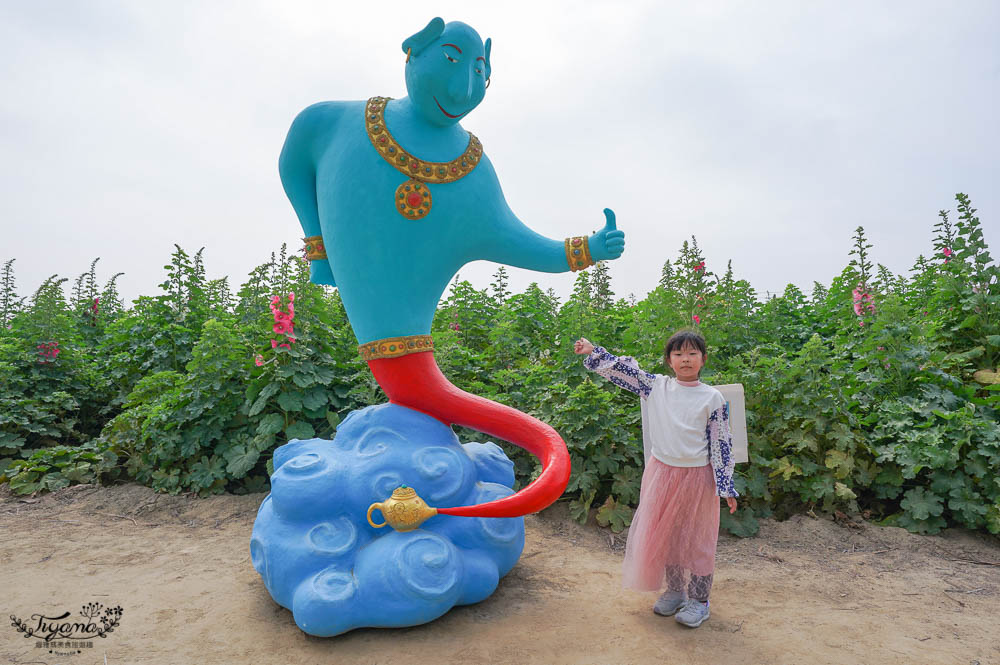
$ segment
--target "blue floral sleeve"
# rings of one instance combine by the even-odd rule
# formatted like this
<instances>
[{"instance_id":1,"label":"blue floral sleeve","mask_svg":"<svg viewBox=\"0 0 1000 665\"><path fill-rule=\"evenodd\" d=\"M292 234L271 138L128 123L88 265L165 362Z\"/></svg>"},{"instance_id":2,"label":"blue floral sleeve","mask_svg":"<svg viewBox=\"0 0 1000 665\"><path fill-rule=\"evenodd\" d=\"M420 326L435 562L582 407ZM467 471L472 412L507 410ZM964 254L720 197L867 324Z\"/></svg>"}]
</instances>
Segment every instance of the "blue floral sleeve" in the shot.
<instances>
[{"instance_id":1,"label":"blue floral sleeve","mask_svg":"<svg viewBox=\"0 0 1000 665\"><path fill-rule=\"evenodd\" d=\"M634 358L628 356L616 357L601 346L595 346L593 351L584 361L584 367L599 374L614 384L638 395L644 399L648 398L655 380L657 376L640 369Z\"/></svg>"},{"instance_id":2,"label":"blue floral sleeve","mask_svg":"<svg viewBox=\"0 0 1000 665\"><path fill-rule=\"evenodd\" d=\"M733 482L733 476L735 464L732 452L732 440L728 404L725 403L710 414L706 429L711 464L713 468L716 482L718 497L738 497Z\"/></svg>"}]
</instances>

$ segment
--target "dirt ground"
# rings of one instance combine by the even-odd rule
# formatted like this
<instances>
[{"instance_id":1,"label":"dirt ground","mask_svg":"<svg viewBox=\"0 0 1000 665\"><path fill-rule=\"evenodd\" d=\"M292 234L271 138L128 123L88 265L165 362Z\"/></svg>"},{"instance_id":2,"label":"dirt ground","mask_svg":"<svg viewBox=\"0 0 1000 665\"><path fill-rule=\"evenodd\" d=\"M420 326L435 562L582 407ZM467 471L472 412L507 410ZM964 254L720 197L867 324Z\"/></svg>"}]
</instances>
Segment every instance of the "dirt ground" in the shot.
<instances>
[{"instance_id":1,"label":"dirt ground","mask_svg":"<svg viewBox=\"0 0 1000 665\"><path fill-rule=\"evenodd\" d=\"M755 539L720 538L711 619L695 631L650 612L654 596L621 590L619 573L624 539L592 526L571 523L562 504L528 518L525 554L494 595L478 605L456 608L432 623L407 629L362 629L334 638L310 638L295 626L290 612L273 603L249 560L249 536L262 495L197 498L160 495L137 485L109 488L78 486L36 498L16 498L0 487L0 581L4 612L31 624L31 614L58 615L92 602L124 608L116 631L80 649L40 649L11 625L0 630L0 663L61 665L181 664L323 664L406 665L475 663L614 664L674 663L807 664L1000 664L1000 542L961 530L923 538L898 529L801 516L782 523L767 521Z\"/></svg>"}]
</instances>

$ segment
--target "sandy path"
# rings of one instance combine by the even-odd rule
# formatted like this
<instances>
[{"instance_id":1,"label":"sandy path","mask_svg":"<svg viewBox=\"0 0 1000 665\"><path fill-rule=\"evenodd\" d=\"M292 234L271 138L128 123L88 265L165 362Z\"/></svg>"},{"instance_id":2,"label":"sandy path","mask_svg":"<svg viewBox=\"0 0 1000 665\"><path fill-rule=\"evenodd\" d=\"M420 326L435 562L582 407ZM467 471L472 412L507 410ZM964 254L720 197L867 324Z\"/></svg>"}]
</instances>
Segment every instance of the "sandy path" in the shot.
<instances>
[{"instance_id":1,"label":"sandy path","mask_svg":"<svg viewBox=\"0 0 1000 665\"><path fill-rule=\"evenodd\" d=\"M203 499L157 495L145 488L132 485L113 488L76 487L33 499L14 498L0 487L0 580L4 612L28 621L33 613L77 612L83 604L95 601L124 608L120 626L110 636L67 656L48 652L7 624L0 632L0 663L72 664L133 664L343 664L560 663L923 664L1000 665L1000 566L978 562L1000 562L998 541L962 531L929 538L869 525L840 526L829 520L801 517L782 523L766 522L756 539L721 538L711 620L694 631L651 613L652 597L620 590L621 539L598 529L569 523L562 506L528 518L525 555L492 597L477 605L457 608L431 624L407 629L366 629L327 639L307 637L295 625L289 612L273 604L250 563L248 541L260 495Z\"/></svg>"}]
</instances>

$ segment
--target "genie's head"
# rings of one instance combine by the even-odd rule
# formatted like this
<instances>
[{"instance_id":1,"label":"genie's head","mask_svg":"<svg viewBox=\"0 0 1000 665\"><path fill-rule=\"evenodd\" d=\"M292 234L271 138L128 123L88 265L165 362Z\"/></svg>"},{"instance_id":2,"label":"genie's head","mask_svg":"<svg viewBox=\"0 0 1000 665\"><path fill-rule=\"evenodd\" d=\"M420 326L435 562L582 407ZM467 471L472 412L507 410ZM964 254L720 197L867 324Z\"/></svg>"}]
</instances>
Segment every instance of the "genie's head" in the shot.
<instances>
[{"instance_id":1,"label":"genie's head","mask_svg":"<svg viewBox=\"0 0 1000 665\"><path fill-rule=\"evenodd\" d=\"M434 125L443 126L454 125L481 102L485 94L486 82L490 75L490 38L483 43L477 32L469 26L460 22L445 23L441 18L434 18L424 29L402 42L402 50L410 55L405 71L405 80L409 98L422 117Z\"/></svg>"}]
</instances>

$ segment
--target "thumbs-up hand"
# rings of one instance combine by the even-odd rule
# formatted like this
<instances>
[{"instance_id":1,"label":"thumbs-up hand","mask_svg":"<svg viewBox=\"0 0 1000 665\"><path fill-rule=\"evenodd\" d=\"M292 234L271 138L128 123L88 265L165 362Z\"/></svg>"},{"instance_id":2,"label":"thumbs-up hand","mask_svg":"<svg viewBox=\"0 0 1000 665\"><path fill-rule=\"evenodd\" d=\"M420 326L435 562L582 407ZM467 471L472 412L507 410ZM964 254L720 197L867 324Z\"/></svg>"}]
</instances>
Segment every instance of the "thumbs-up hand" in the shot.
<instances>
[{"instance_id":1,"label":"thumbs-up hand","mask_svg":"<svg viewBox=\"0 0 1000 665\"><path fill-rule=\"evenodd\" d=\"M617 230L615 213L610 209L605 208L604 212L606 219L605 227L589 237L588 245L591 256L594 261L606 260L619 258L624 251L625 241L625 235L623 231Z\"/></svg>"}]
</instances>

